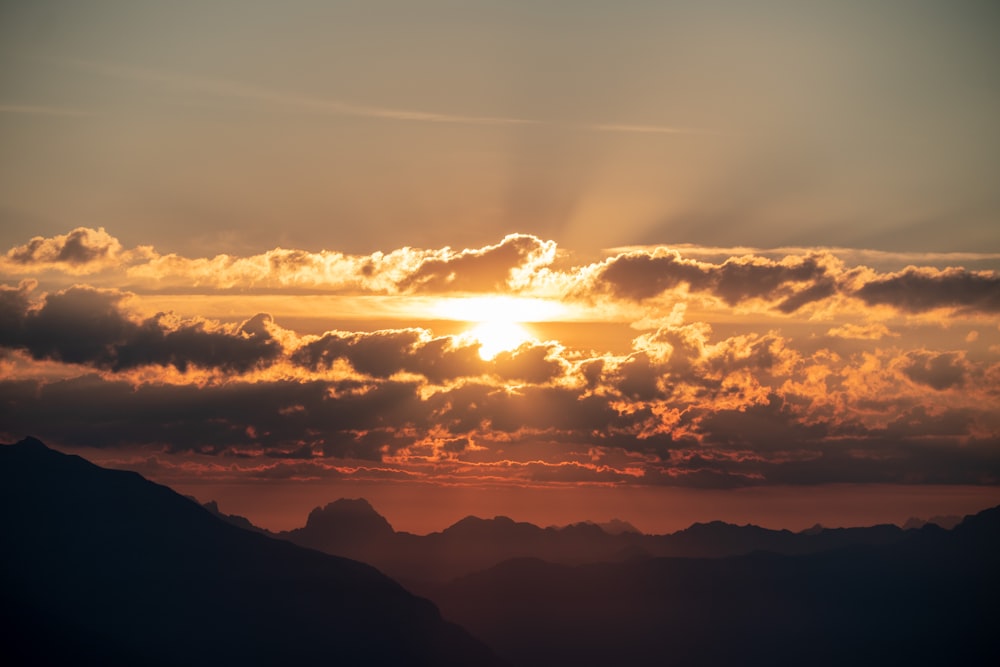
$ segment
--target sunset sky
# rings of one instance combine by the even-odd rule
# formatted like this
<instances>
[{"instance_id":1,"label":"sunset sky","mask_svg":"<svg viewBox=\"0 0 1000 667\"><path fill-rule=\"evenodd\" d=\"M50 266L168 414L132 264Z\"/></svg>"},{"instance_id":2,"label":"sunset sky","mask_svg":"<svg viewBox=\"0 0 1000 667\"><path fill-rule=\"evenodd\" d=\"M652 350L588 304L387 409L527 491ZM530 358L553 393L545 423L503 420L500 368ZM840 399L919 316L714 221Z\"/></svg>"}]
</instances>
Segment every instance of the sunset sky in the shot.
<instances>
[{"instance_id":1,"label":"sunset sky","mask_svg":"<svg viewBox=\"0 0 1000 667\"><path fill-rule=\"evenodd\" d=\"M0 441L32 436L105 465L133 470L273 529L301 525L309 509L342 496L365 496L398 528L426 533L471 513L553 523L618 516L654 532L715 518L780 527L857 524L972 511L1000 503L1000 7L996 2L499 2L121 2L0 3Z\"/></svg>"}]
</instances>

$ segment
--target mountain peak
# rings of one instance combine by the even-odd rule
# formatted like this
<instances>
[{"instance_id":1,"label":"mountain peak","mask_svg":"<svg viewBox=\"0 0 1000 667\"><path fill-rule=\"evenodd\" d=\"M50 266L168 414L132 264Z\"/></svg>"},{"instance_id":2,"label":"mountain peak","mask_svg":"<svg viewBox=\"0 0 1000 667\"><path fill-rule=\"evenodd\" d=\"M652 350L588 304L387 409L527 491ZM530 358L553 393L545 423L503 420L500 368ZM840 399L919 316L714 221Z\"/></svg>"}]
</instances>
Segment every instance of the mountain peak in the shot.
<instances>
[{"instance_id":1,"label":"mountain peak","mask_svg":"<svg viewBox=\"0 0 1000 667\"><path fill-rule=\"evenodd\" d=\"M28 436L15 443L13 446L24 449L39 450L48 450L51 449L40 440L32 436Z\"/></svg>"},{"instance_id":2,"label":"mountain peak","mask_svg":"<svg viewBox=\"0 0 1000 667\"><path fill-rule=\"evenodd\" d=\"M341 498L322 507L317 507L310 512L303 530L310 531L321 531L325 533L341 533L355 537L374 537L394 534L395 531L386 519L374 509L368 501L362 498L353 499Z\"/></svg>"}]
</instances>

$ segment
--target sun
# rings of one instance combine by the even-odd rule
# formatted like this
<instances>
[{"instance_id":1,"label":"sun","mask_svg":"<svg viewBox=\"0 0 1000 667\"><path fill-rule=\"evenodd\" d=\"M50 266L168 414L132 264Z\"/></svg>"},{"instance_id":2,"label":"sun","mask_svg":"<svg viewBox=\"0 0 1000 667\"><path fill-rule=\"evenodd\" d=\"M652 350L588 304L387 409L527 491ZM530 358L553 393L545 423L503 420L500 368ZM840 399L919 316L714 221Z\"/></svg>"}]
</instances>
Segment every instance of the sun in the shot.
<instances>
[{"instance_id":1,"label":"sun","mask_svg":"<svg viewBox=\"0 0 1000 667\"><path fill-rule=\"evenodd\" d=\"M533 338L530 332L517 322L500 320L492 320L479 323L466 333L480 343L479 354L482 359L486 361L492 360L498 353L512 350Z\"/></svg>"},{"instance_id":2,"label":"sun","mask_svg":"<svg viewBox=\"0 0 1000 667\"><path fill-rule=\"evenodd\" d=\"M439 302L436 312L444 318L469 322L472 326L463 334L480 343L479 355L484 360L489 361L501 352L513 350L526 342L534 340L534 336L522 323L547 320L558 316L563 310L561 304L539 299L502 296L484 296L446 299Z\"/></svg>"}]
</instances>

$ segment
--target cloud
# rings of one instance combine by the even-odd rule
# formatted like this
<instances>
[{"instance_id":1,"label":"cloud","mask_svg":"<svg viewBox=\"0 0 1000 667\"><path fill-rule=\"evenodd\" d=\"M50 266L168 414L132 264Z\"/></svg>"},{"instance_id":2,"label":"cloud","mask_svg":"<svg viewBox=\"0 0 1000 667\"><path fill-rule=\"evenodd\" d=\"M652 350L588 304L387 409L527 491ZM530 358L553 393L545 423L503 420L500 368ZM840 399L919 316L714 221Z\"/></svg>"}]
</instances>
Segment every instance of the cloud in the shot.
<instances>
[{"instance_id":1,"label":"cloud","mask_svg":"<svg viewBox=\"0 0 1000 667\"><path fill-rule=\"evenodd\" d=\"M551 263L555 253L555 245L552 241L544 242L532 235L512 234L505 237L499 244L457 253L445 249L440 256L424 259L414 271L399 283L399 287L405 290L440 292L446 291L463 292L486 292L505 291L519 282L519 276Z\"/></svg>"},{"instance_id":2,"label":"cloud","mask_svg":"<svg viewBox=\"0 0 1000 667\"><path fill-rule=\"evenodd\" d=\"M907 353L902 366L902 372L912 381L929 386L936 390L943 390L963 386L969 369L965 361L965 354L961 352L941 352L913 351Z\"/></svg>"},{"instance_id":3,"label":"cloud","mask_svg":"<svg viewBox=\"0 0 1000 667\"><path fill-rule=\"evenodd\" d=\"M213 384L136 382L92 375L63 380L0 381L0 402L9 418L3 428L16 435L31 432L54 441L99 447L155 447L178 453L191 451L227 459L376 460L432 481L471 479L488 474L504 480L502 470L516 463L520 479L732 487L750 484L890 481L980 483L998 476L998 441L990 402L974 382L980 374L972 365L963 372L965 391L954 406L940 407L929 382L957 382L948 373L968 362L947 353L883 355L883 365L875 368L868 358L848 359L822 355L806 360L775 335L737 336L712 342L705 329L681 327L642 339L650 350L619 359L568 361L559 357L559 348L525 348L533 365L558 360L561 373L574 368L582 382L555 384L549 372L515 385L495 384L488 373L424 392L420 380L390 373L390 367L364 378L234 378ZM875 372L883 383L856 384L850 377ZM421 346L422 336L403 331L417 342L396 359L405 359ZM594 451L601 451L602 468L587 467ZM810 385L811 376L827 377L828 381ZM523 466L528 461L548 461L545 465Z\"/></svg>"},{"instance_id":4,"label":"cloud","mask_svg":"<svg viewBox=\"0 0 1000 667\"><path fill-rule=\"evenodd\" d=\"M773 260L753 256L730 258L719 265L683 258L679 252L660 248L649 252L632 252L610 258L593 274L593 289L606 291L617 297L639 301L682 287L694 292L705 293L719 298L730 306L755 298L776 302L774 306L783 312L794 312L806 304L831 296L835 291L835 284L830 275L832 258L817 254Z\"/></svg>"},{"instance_id":5,"label":"cloud","mask_svg":"<svg viewBox=\"0 0 1000 667\"><path fill-rule=\"evenodd\" d=\"M405 248L362 256L323 250L318 252L277 248L255 255L241 257L223 254L208 258L189 258L174 254L162 255L146 245L125 251L120 241L103 230L80 227L65 235L32 238L27 244L11 248L0 261L0 272L16 275L47 270L79 275L116 270L131 284L157 289L170 287L220 289L246 288L313 289L329 292L366 292L384 294L407 292L474 292L517 291L528 287L555 258L556 244L530 235L512 234L493 245L459 251L448 248L425 250Z\"/></svg>"},{"instance_id":6,"label":"cloud","mask_svg":"<svg viewBox=\"0 0 1000 667\"><path fill-rule=\"evenodd\" d=\"M998 328L982 323L995 313L996 273L922 267L884 274L867 267L850 267L824 250L769 257L752 255L715 258L663 248L633 250L579 265L552 242L527 235L510 235L495 244L465 250L404 248L361 256L278 248L254 255L195 258L158 254L152 248L128 250L106 231L80 228L65 235L34 239L4 254L0 269L25 280L0 287L0 407L3 433L17 438L30 432L58 443L151 450L166 457L205 456L219 463L238 461L245 476L366 475L454 484L508 481L512 483L670 484L723 487L781 483L871 482L995 483L1000 476ZM607 313L632 326L609 352L603 333L579 345L532 341L483 361L475 339L412 326L299 335L263 313L231 323L173 314L148 305L173 287L182 293L219 291L216 303L262 288L278 302L289 294L343 292L342 299L414 300L430 318L440 296L461 309L466 294L547 297L601 322ZM128 281L131 291L82 285L52 287L59 274ZM969 326L948 327L961 317L974 318L979 337L968 339ZM943 308L950 316L908 317Z\"/></svg>"},{"instance_id":7,"label":"cloud","mask_svg":"<svg viewBox=\"0 0 1000 667\"><path fill-rule=\"evenodd\" d=\"M828 336L848 339L867 340L878 340L887 337L897 337L900 335L891 331L883 324L870 324L860 325L852 323L847 323L840 326L830 328L827 332Z\"/></svg>"},{"instance_id":8,"label":"cloud","mask_svg":"<svg viewBox=\"0 0 1000 667\"><path fill-rule=\"evenodd\" d=\"M800 448L816 444L828 434L828 425L821 421L810 423L804 421L793 403L772 392L765 402L755 404L739 409L728 409L711 412L700 418L698 424L704 443L731 448L743 448L755 451L765 451L772 449Z\"/></svg>"},{"instance_id":9,"label":"cloud","mask_svg":"<svg viewBox=\"0 0 1000 667\"><path fill-rule=\"evenodd\" d=\"M594 131L624 133L686 135L718 135L717 131L705 129L672 126L656 125L626 124L609 123L607 124L595 124L581 125L582 128Z\"/></svg>"},{"instance_id":10,"label":"cloud","mask_svg":"<svg viewBox=\"0 0 1000 667\"><path fill-rule=\"evenodd\" d=\"M205 95L268 104L307 113L322 113L382 120L445 124L516 127L521 126L562 126L597 132L685 135L713 135L719 133L708 129L658 125L618 123L562 123L507 116L462 114L370 105L330 98L291 93L235 81L188 75L139 66L79 59L63 59L55 61L63 65L103 76L160 86L198 92ZM48 107L0 107L0 111L46 113L61 113ZM61 111L76 114L81 112Z\"/></svg>"},{"instance_id":11,"label":"cloud","mask_svg":"<svg viewBox=\"0 0 1000 667\"><path fill-rule=\"evenodd\" d=\"M700 249L638 248L619 253L599 262L570 266L554 242L523 234L510 234L496 244L463 250L402 248L368 255L350 255L328 250L315 251L277 248L253 255L189 258L174 254L162 255L147 245L125 250L120 241L103 230L80 227L63 236L38 237L8 250L0 260L0 275L20 276L43 273L50 284L60 272L69 276L89 274L130 284L133 290L265 290L360 295L395 295L458 296L472 293L532 296L601 309L601 314L634 312L668 296L676 307L691 301L711 310L764 309L783 316L843 315L876 319L892 313L864 307L887 306L901 313L921 313L944 308L966 316L1000 313L1000 278L995 271L910 266L896 273L882 273L865 266L849 267L830 251L814 250L774 257L751 254L728 256L711 263ZM859 339L876 333L878 322L870 322L866 333L854 325L830 328L831 336Z\"/></svg>"},{"instance_id":12,"label":"cloud","mask_svg":"<svg viewBox=\"0 0 1000 667\"><path fill-rule=\"evenodd\" d=\"M34 359L46 359L71 364L83 364L112 371L120 371L147 365L172 366L183 372L191 366L243 372L278 359L283 347L270 333L271 317L260 314L236 327L227 327L201 320L180 320L161 314L142 320L131 316L122 305L131 294L115 290L103 290L79 286L46 295L37 306L28 301L26 288L0 290L0 346L26 350Z\"/></svg>"},{"instance_id":13,"label":"cloud","mask_svg":"<svg viewBox=\"0 0 1000 667\"><path fill-rule=\"evenodd\" d=\"M947 308L994 313L1000 312L1000 276L991 271L970 271L960 268L937 269L928 267L908 267L902 271L875 278L867 281L855 291L854 295L870 305L889 305L904 311L916 313L942 308Z\"/></svg>"},{"instance_id":14,"label":"cloud","mask_svg":"<svg viewBox=\"0 0 1000 667\"><path fill-rule=\"evenodd\" d=\"M561 376L566 372L568 365L557 356L555 346L529 344L522 344L515 350L498 353L492 361L492 369L500 378L510 381L515 381L519 380L534 384L545 384Z\"/></svg>"},{"instance_id":15,"label":"cloud","mask_svg":"<svg viewBox=\"0 0 1000 667\"><path fill-rule=\"evenodd\" d=\"M480 356L478 344L463 344L452 337L432 338L425 329L403 329L363 333L329 332L305 343L291 354L291 361L313 369L332 368L338 360L346 361L358 372L378 378L388 378L398 373L407 372L422 375L435 384L461 377L480 375L487 370Z\"/></svg>"},{"instance_id":16,"label":"cloud","mask_svg":"<svg viewBox=\"0 0 1000 667\"><path fill-rule=\"evenodd\" d=\"M61 107L56 107L44 105L30 105L0 104L0 113L20 114L38 116L67 117L80 117L93 115L89 112L77 109Z\"/></svg>"},{"instance_id":17,"label":"cloud","mask_svg":"<svg viewBox=\"0 0 1000 667\"><path fill-rule=\"evenodd\" d=\"M144 67L78 59L63 59L55 62L77 69L104 76L160 86L199 92L206 95L269 104L311 113L324 113L384 120L470 125L516 126L537 123L526 119L507 117L442 113L350 103L341 100L290 93L233 81L186 75Z\"/></svg>"},{"instance_id":18,"label":"cloud","mask_svg":"<svg viewBox=\"0 0 1000 667\"><path fill-rule=\"evenodd\" d=\"M36 236L23 245L11 248L4 256L2 268L15 273L48 269L57 269L76 275L91 273L118 266L144 254L147 250L142 248L126 253L118 239L107 233L104 228L95 229L79 227L66 234L48 238Z\"/></svg>"},{"instance_id":19,"label":"cloud","mask_svg":"<svg viewBox=\"0 0 1000 667\"><path fill-rule=\"evenodd\" d=\"M3 405L17 405L16 414L4 429L38 432L56 442L69 442L84 446L113 447L132 445L153 445L175 452L192 451L217 454L235 451L264 452L297 450L304 445L320 448L327 457L378 460L394 449L412 443L412 436L387 431L387 425L401 426L420 416L415 384L394 382L370 385L324 381L231 382L218 385L170 385L146 384L135 386L125 381L107 381L95 375L48 383L0 382ZM59 414L57 421L48 417Z\"/></svg>"}]
</instances>

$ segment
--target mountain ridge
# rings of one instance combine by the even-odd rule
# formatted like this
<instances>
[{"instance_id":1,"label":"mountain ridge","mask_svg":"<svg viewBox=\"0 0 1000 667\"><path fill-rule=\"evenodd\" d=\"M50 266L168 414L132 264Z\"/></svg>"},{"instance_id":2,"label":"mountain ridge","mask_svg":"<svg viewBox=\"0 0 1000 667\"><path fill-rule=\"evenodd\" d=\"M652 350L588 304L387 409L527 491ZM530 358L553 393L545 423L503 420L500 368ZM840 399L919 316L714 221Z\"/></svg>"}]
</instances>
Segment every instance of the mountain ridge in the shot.
<instances>
[{"instance_id":1,"label":"mountain ridge","mask_svg":"<svg viewBox=\"0 0 1000 667\"><path fill-rule=\"evenodd\" d=\"M782 554L815 553L857 544L889 544L904 539L909 532L893 524L845 528L825 528L819 525L797 532L765 528L752 524L739 525L720 521L696 522L687 528L665 535L645 534L623 528L631 524L608 522L613 532L590 520L559 526L542 527L501 515L489 519L468 515L440 531L419 535L394 530L366 499L342 499L311 510L305 526L272 534L300 545L370 563L410 586L438 583L487 568L510 558L537 558L565 564L631 560L656 557L702 557L719 558L764 551Z\"/></svg>"},{"instance_id":2,"label":"mountain ridge","mask_svg":"<svg viewBox=\"0 0 1000 667\"><path fill-rule=\"evenodd\" d=\"M432 602L415 596L368 564L307 549L223 522L200 505L133 472L103 469L77 456L59 453L33 438L0 447L0 523L6 546L0 554L7 664L74 664L255 665L347 663L353 664L498 665L492 651L457 626L444 620Z\"/></svg>"},{"instance_id":3,"label":"mountain ridge","mask_svg":"<svg viewBox=\"0 0 1000 667\"><path fill-rule=\"evenodd\" d=\"M967 516L952 532L931 524L890 545L855 544L815 553L794 555L759 552L722 558L651 558L625 563L556 564L532 558L513 559L423 591L447 613L497 648L501 655L524 667L544 666L557 659L581 667L620 663L640 667L668 664L726 666L734 664L804 665L958 664L984 667L1000 664L1000 636L996 632L996 603L1000 588L1000 506Z\"/></svg>"}]
</instances>

